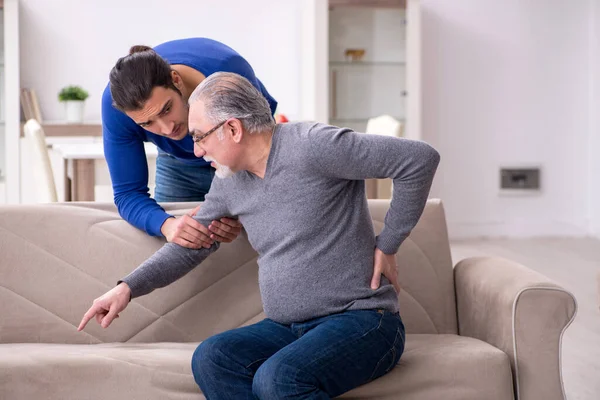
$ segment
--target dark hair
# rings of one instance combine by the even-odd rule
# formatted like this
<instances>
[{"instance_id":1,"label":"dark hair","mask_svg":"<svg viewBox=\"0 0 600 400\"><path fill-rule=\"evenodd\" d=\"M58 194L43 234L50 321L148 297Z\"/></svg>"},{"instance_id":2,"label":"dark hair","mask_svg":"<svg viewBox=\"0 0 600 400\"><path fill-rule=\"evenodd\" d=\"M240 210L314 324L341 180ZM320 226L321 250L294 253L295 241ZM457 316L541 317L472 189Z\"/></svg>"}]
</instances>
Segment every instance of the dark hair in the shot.
<instances>
[{"instance_id":1,"label":"dark hair","mask_svg":"<svg viewBox=\"0 0 600 400\"><path fill-rule=\"evenodd\" d=\"M152 48L142 45L136 45L131 47L128 55L120 58L110 72L110 89L113 100L113 106L122 111L131 111L141 109L149 98L154 87L162 87L169 88L181 93L175 86L172 79L170 64L155 52Z\"/></svg>"}]
</instances>

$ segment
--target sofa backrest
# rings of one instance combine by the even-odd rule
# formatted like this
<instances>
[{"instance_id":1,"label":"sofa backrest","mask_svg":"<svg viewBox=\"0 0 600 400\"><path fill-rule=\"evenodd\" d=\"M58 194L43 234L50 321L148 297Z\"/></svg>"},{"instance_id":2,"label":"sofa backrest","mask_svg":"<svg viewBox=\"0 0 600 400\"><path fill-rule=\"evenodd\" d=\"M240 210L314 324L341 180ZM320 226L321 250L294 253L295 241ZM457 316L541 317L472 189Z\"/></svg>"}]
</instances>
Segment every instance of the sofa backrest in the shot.
<instances>
[{"instance_id":1,"label":"sofa backrest","mask_svg":"<svg viewBox=\"0 0 600 400\"><path fill-rule=\"evenodd\" d=\"M113 205L96 203L60 203L52 205L24 205L0 207L0 302L3 306L3 315L0 319L0 343L31 342L55 343L148 342L169 341L182 342L199 341L219 332L256 321L263 317L257 278L256 254L243 235L233 243L225 245L197 268L174 284L133 301L109 329L102 329L93 321L80 333L75 328L94 299L113 287L118 279L126 275L163 245L163 239L151 237L122 220ZM457 332L450 255L443 212L440 201L431 200L428 204L420 222L399 252L400 279L403 289L400 296L401 310L408 332L434 333ZM389 201L370 201L376 229L380 229ZM192 208L193 203L166 204L165 209L174 214L181 214Z\"/></svg>"},{"instance_id":2,"label":"sofa backrest","mask_svg":"<svg viewBox=\"0 0 600 400\"><path fill-rule=\"evenodd\" d=\"M401 287L399 298L400 313L408 333L457 333L457 317L452 263L443 204L439 199L429 199L419 222L401 246L396 256L399 269L399 280ZM375 231L379 234L383 227L385 215L389 207L389 200L369 200L369 206L373 221Z\"/></svg>"}]
</instances>

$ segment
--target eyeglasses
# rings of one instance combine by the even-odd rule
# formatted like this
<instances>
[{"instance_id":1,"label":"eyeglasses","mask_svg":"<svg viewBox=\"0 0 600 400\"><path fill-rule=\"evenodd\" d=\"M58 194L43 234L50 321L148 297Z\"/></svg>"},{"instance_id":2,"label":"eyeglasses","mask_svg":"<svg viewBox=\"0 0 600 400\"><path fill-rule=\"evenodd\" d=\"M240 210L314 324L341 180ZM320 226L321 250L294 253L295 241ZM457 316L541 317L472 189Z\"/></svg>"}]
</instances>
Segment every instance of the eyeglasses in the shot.
<instances>
[{"instance_id":1,"label":"eyeglasses","mask_svg":"<svg viewBox=\"0 0 600 400\"><path fill-rule=\"evenodd\" d=\"M209 135L215 131L228 121L226 119L208 131L206 133L198 135L192 135L192 139L195 144L198 144Z\"/></svg>"}]
</instances>

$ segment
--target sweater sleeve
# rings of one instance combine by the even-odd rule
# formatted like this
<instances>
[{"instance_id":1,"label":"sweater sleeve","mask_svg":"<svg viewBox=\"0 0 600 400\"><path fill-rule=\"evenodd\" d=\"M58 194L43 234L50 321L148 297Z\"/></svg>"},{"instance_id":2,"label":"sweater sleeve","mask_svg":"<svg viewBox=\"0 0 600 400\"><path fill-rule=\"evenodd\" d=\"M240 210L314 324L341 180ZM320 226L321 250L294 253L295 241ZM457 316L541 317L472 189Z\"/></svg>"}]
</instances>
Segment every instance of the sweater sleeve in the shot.
<instances>
[{"instance_id":1,"label":"sweater sleeve","mask_svg":"<svg viewBox=\"0 0 600 400\"><path fill-rule=\"evenodd\" d=\"M145 295L156 289L169 285L182 277L188 273L207 258L211 253L217 250L219 246L219 242L215 242L210 248L192 249L186 248L173 243L167 243L153 255L143 263L130 274L117 283L126 282L131 291L131 299Z\"/></svg>"},{"instance_id":2,"label":"sweater sleeve","mask_svg":"<svg viewBox=\"0 0 600 400\"><path fill-rule=\"evenodd\" d=\"M131 289L131 298L135 298L149 293L158 288L164 287L174 282L187 274L200 264L211 254L219 248L220 242L216 242L209 248L191 249L172 243L167 243L153 255L127 276L118 282L126 282ZM229 197L224 194L226 186L229 182L223 183L221 179L215 179L208 194L194 218L204 226L208 226L212 220L225 216L231 217L225 200Z\"/></svg>"},{"instance_id":3,"label":"sweater sleeve","mask_svg":"<svg viewBox=\"0 0 600 400\"><path fill-rule=\"evenodd\" d=\"M102 118L104 151L109 169L114 195L114 201L121 216L131 224L153 236L162 236L160 229L165 220L170 217L150 196L148 185L148 166L144 148L144 136L143 129L123 113L112 106L112 98L108 85L104 92L102 100Z\"/></svg>"},{"instance_id":4,"label":"sweater sleeve","mask_svg":"<svg viewBox=\"0 0 600 400\"><path fill-rule=\"evenodd\" d=\"M382 232L377 238L377 247L387 254L394 254L417 223L423 211L440 158L439 153L425 142L392 137L360 133L344 128L315 124L311 129L307 138L310 142L312 164L321 173L331 177L351 180L378 179L391 178L393 182L393 192L390 208L386 215Z\"/></svg>"}]
</instances>

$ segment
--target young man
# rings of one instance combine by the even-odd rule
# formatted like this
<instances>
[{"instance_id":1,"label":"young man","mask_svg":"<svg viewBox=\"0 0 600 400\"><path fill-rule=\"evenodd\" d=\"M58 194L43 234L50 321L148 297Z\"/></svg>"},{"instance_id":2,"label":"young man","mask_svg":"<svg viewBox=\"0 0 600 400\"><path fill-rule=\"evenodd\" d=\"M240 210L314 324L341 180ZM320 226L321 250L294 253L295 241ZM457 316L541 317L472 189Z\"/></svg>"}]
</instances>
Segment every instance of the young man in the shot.
<instances>
[{"instance_id":1,"label":"young man","mask_svg":"<svg viewBox=\"0 0 600 400\"><path fill-rule=\"evenodd\" d=\"M219 73L207 78L190 97L190 129L193 135L196 156L211 160L218 176L195 219L205 224L217 215L238 216L247 231L249 240L259 255L259 282L266 319L256 324L215 335L202 343L193 355L192 368L195 380L208 399L328 399L382 376L394 367L404 350L405 332L398 310L397 294L399 290L395 254L421 216L439 160L438 152L423 142L357 133L350 130L314 123L274 124L266 101L248 81L236 74ZM106 328L127 305L129 300L171 283L194 268L220 246L217 242L209 249L193 250L169 243L125 278L113 289L97 299L82 319L80 330L94 317ZM364 178L393 178L394 193L383 231L375 238L367 205Z\"/></svg>"},{"instance_id":2,"label":"young man","mask_svg":"<svg viewBox=\"0 0 600 400\"><path fill-rule=\"evenodd\" d=\"M254 74L252 67L242 56L224 44L205 38L191 38L167 42L152 49L146 46L133 46L128 55L119 59L110 74L110 82L104 92L102 103L102 116L104 149L111 176L115 202L122 217L133 225L155 236L165 236L167 240L188 247L197 248L203 245L208 248L212 243L211 232L188 216L175 218L167 214L156 202L203 201L213 179L214 171L206 161L196 158L193 153L193 143L188 134L188 112L187 101L190 94L204 78L218 71L235 72L247 78L267 100L273 114L277 104ZM154 200L148 196L148 169L143 145L144 141L152 141L159 149L156 171L156 184ZM210 227L217 240L230 241L240 233L240 225L235 221L224 219L212 223Z\"/></svg>"}]
</instances>

